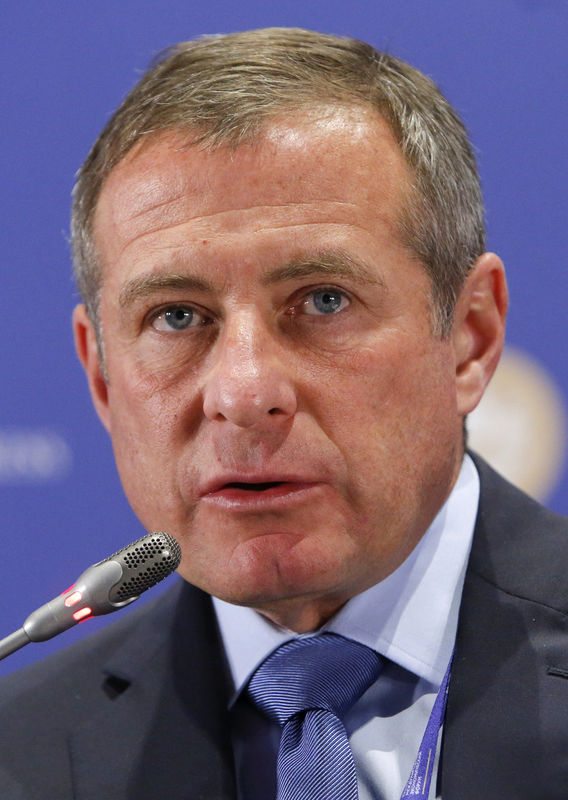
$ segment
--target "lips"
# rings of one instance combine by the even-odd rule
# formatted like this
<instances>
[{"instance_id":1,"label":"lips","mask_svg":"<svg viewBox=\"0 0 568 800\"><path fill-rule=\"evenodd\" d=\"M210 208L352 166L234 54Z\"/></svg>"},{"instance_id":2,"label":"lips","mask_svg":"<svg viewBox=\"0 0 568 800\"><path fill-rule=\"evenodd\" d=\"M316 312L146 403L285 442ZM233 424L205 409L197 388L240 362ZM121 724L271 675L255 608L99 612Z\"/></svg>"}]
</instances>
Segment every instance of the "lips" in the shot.
<instances>
[{"instance_id":1,"label":"lips","mask_svg":"<svg viewBox=\"0 0 568 800\"><path fill-rule=\"evenodd\" d=\"M275 487L283 485L285 481L271 481L269 482L231 482L226 484L221 488L231 489L229 488L240 489L244 491L261 491L263 492Z\"/></svg>"},{"instance_id":2,"label":"lips","mask_svg":"<svg viewBox=\"0 0 568 800\"><path fill-rule=\"evenodd\" d=\"M267 472L250 474L244 473L226 473L203 482L199 490L199 496L203 497L223 491L234 490L249 492L264 492L285 484L289 485L311 483L317 482L310 477L291 474Z\"/></svg>"},{"instance_id":3,"label":"lips","mask_svg":"<svg viewBox=\"0 0 568 800\"><path fill-rule=\"evenodd\" d=\"M271 506L280 506L300 500L302 495L307 494L321 484L317 481L297 476L266 476L229 476L208 482L199 493L202 501L223 507L236 509L259 510L265 509Z\"/></svg>"}]
</instances>

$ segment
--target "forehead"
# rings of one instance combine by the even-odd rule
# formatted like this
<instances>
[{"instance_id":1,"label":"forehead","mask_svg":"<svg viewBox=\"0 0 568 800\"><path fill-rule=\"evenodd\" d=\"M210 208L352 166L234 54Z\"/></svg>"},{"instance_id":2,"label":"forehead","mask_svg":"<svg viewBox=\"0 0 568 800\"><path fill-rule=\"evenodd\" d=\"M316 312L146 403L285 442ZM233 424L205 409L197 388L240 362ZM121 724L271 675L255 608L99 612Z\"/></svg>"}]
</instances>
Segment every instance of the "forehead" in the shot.
<instances>
[{"instance_id":1,"label":"forehead","mask_svg":"<svg viewBox=\"0 0 568 800\"><path fill-rule=\"evenodd\" d=\"M95 240L105 266L120 259L125 251L141 238L148 239L155 231L175 231L176 227L191 223L193 233L203 236L217 233L245 232L261 222L265 227L292 226L328 221L348 225L356 221L367 229L379 222L394 229L404 197L411 183L412 176L389 126L373 109L360 107L346 108L323 107L297 117L284 117L269 124L257 139L233 149L226 147L215 149L188 144L188 137L181 132L166 132L140 143L115 167L106 180L95 212L94 229Z\"/></svg>"}]
</instances>

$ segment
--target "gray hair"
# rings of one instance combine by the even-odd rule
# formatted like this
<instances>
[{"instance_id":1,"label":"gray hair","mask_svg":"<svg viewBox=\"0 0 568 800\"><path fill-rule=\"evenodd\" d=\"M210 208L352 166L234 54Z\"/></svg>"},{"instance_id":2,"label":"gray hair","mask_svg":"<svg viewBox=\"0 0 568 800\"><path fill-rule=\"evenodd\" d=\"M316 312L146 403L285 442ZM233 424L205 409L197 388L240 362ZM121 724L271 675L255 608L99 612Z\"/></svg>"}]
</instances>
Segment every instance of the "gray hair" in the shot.
<instances>
[{"instance_id":1,"label":"gray hair","mask_svg":"<svg viewBox=\"0 0 568 800\"><path fill-rule=\"evenodd\" d=\"M72 230L74 268L77 285L93 322L99 331L98 307L103 275L93 240L93 216L106 177L137 142L168 130L185 131L190 143L215 148L224 146L235 148L258 137L268 122L283 114L323 104L371 106L377 110L392 130L414 177L398 222L402 242L419 258L431 280L434 331L443 337L450 332L456 298L472 265L485 249L483 203L475 159L463 122L432 81L410 65L361 41L292 28L271 28L247 32L210 36L176 45L159 56L109 120L78 173L73 195Z\"/></svg>"}]
</instances>

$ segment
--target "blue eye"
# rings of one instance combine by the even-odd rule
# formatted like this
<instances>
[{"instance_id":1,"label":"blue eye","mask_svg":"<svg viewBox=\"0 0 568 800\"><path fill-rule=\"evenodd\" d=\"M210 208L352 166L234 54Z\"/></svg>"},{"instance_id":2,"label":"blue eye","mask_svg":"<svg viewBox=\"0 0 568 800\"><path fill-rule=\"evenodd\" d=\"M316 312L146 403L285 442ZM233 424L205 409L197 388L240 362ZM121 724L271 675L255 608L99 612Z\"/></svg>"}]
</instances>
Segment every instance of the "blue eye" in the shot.
<instances>
[{"instance_id":1,"label":"blue eye","mask_svg":"<svg viewBox=\"0 0 568 800\"><path fill-rule=\"evenodd\" d=\"M176 330L182 330L190 326L194 317L194 313L192 309L182 307L178 307L173 309L165 311L163 317L168 326Z\"/></svg>"},{"instance_id":2,"label":"blue eye","mask_svg":"<svg viewBox=\"0 0 568 800\"><path fill-rule=\"evenodd\" d=\"M206 324L207 320L204 316L194 309L188 306L170 306L157 315L152 321L152 327L157 330L163 332L182 331L194 327Z\"/></svg>"},{"instance_id":3,"label":"blue eye","mask_svg":"<svg viewBox=\"0 0 568 800\"><path fill-rule=\"evenodd\" d=\"M349 305L349 300L344 293L338 290L330 288L326 288L310 292L302 302L302 308L304 313L310 315L330 315L342 310Z\"/></svg>"}]
</instances>

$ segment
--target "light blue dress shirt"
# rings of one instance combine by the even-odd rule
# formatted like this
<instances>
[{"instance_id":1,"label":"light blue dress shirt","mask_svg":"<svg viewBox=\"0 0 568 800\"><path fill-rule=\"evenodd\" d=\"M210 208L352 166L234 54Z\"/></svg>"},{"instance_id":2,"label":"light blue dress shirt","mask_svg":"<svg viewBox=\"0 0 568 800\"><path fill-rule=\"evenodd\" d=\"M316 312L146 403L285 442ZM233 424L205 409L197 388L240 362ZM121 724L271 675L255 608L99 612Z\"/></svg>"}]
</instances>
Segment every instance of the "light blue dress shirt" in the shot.
<instances>
[{"instance_id":1,"label":"light blue dress shirt","mask_svg":"<svg viewBox=\"0 0 568 800\"><path fill-rule=\"evenodd\" d=\"M438 691L453 651L465 571L470 550L479 498L479 478L472 460L466 456L452 493L415 549L400 567L383 581L353 598L321 629L337 633L369 646L388 659L379 678L353 707L344 720L357 767L360 800L399 800L411 770ZM214 598L214 604L235 688L231 703L231 721L239 800L273 800L275 796L275 766L280 734L279 728L265 719L242 691L253 671L276 647L298 635L274 625L252 609L233 605ZM429 796L436 797L434 778Z\"/></svg>"}]
</instances>

